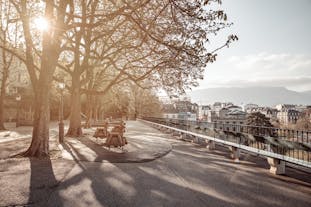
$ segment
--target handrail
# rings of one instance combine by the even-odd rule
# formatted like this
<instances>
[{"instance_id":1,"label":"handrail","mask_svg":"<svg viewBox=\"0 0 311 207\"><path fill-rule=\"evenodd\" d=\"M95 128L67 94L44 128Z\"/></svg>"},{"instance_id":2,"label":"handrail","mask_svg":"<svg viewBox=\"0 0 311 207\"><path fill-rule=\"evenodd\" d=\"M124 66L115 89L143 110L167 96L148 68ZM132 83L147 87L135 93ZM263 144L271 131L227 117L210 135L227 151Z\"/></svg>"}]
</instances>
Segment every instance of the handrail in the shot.
<instances>
[{"instance_id":1,"label":"handrail","mask_svg":"<svg viewBox=\"0 0 311 207\"><path fill-rule=\"evenodd\" d=\"M221 124L221 126L217 123L193 121L190 121L178 119L170 119L150 117L144 117L143 120L182 133L198 137L204 139L211 140L231 146L234 146L248 151L257 153L262 155L280 159L282 160L311 168L311 134L309 131L285 130L279 128L244 125L232 124ZM261 132L260 128L263 129ZM258 129L257 131L253 129Z\"/></svg>"},{"instance_id":2,"label":"handrail","mask_svg":"<svg viewBox=\"0 0 311 207\"><path fill-rule=\"evenodd\" d=\"M185 121L190 122L196 122L212 124L221 124L218 122L214 122L216 121L212 122L204 121L190 120L182 119L166 118L150 117L143 117L143 119L153 118L167 120ZM261 126L252 125L242 124L235 124L233 125L237 125L245 127L256 127L268 129L281 130L285 130L294 131L292 130L294 129L284 128L273 127ZM295 131L307 133L310 133L311 135L311 131L303 130L294 130ZM224 121L226 120L221 120L220 118L220 121ZM239 120L238 118L237 120Z\"/></svg>"}]
</instances>

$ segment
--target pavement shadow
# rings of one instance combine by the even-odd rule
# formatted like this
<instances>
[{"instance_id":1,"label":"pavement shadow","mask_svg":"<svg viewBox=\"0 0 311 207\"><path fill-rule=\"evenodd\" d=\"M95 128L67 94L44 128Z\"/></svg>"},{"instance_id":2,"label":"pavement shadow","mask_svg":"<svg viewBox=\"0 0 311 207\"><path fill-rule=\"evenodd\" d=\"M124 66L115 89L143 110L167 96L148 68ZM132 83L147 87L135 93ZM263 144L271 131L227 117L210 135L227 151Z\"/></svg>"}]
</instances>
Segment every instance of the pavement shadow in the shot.
<instances>
[{"instance_id":1,"label":"pavement shadow","mask_svg":"<svg viewBox=\"0 0 311 207\"><path fill-rule=\"evenodd\" d=\"M270 166L265 158L245 153L241 153L240 158L240 163L235 163L230 156L230 151L225 147L217 146L215 150L211 151L200 151L196 150L196 146L192 147L192 150L197 153L193 154L187 153L186 148L190 146L179 146L179 149L173 150L173 154L177 156L181 156L187 159L200 163L204 162L204 160L208 159L209 163L225 169L228 168L228 170L237 170L242 167L247 172L251 172L254 174L262 174L263 171L266 176L273 177L281 181L302 185L307 187L311 187L311 178L309 173L299 170L288 167L286 167L286 175L281 175L275 176L269 173ZM254 169L257 169L257 171L253 172Z\"/></svg>"},{"instance_id":2,"label":"pavement shadow","mask_svg":"<svg viewBox=\"0 0 311 207\"><path fill-rule=\"evenodd\" d=\"M160 143L154 143L146 141L142 142L142 140L140 139L128 137L127 138L131 146L131 150L127 150L127 146L124 147L124 150L118 149L116 150L112 148L110 149L102 145L97 143L89 138L86 137L82 138L76 138L75 140L82 144L79 145L68 141L63 145L65 150L71 154L72 150L77 156L73 159L77 159L81 161L101 162L120 163L135 163L152 161L165 155L171 151L171 145L167 143L162 144Z\"/></svg>"},{"instance_id":3,"label":"pavement shadow","mask_svg":"<svg viewBox=\"0 0 311 207\"><path fill-rule=\"evenodd\" d=\"M175 146L177 150L162 158L151 162L127 164L123 164L84 162L80 160L87 160L84 154L68 143L64 143L64 148L74 157L79 169L69 177L59 186L53 195L53 202L58 199L58 192L71 188L70 192L62 191L68 198L66 205L73 206L183 206L236 206L247 207L254 203L258 206L284 206L284 198L288 198L286 206L291 206L296 203L300 206L309 206L310 202L304 198L302 200L294 193L296 189L290 189L291 184L281 182L273 177L256 171L256 169L243 170L250 167L248 165L243 168L239 165L235 167L219 162L224 158L218 155L213 158L206 157L206 152L202 151L194 152L186 146ZM81 197L74 197L72 193ZM93 149L95 153L100 151ZM73 191L73 186L77 186ZM194 153L193 157L190 153ZM283 194L287 192L290 194Z\"/></svg>"},{"instance_id":4,"label":"pavement shadow","mask_svg":"<svg viewBox=\"0 0 311 207\"><path fill-rule=\"evenodd\" d=\"M52 193L57 196L55 202L56 200L55 206L63 206L62 201L62 199L58 196L57 187L60 183L56 178L53 171L52 163L50 159L51 158L38 159L34 158L30 158L30 168L31 172L30 181L30 190L28 202L28 206L45 206L49 199Z\"/></svg>"},{"instance_id":5,"label":"pavement shadow","mask_svg":"<svg viewBox=\"0 0 311 207\"><path fill-rule=\"evenodd\" d=\"M62 146L76 159L74 159L79 167L80 171L65 181L58 187L58 191L75 185L86 180L90 181L90 187L93 194L87 194L86 190L81 188L75 190L75 194L82 195L86 198L80 201L70 200L70 206L81 206L85 205L98 206L163 206L165 203L165 206L205 206L209 203L218 206L231 206L232 203L225 199L218 198L187 186L174 181L180 179L172 176L172 181L169 180L156 175L145 170L141 170L138 166L143 166L147 164L154 165L154 162L140 163L133 164L138 167L133 170L122 169L122 167L111 164L104 164L111 166L108 168L102 168L100 164L89 162L83 162L86 158L75 148L66 143ZM54 194L53 196L53 203L54 201ZM93 199L87 199L89 197Z\"/></svg>"}]
</instances>

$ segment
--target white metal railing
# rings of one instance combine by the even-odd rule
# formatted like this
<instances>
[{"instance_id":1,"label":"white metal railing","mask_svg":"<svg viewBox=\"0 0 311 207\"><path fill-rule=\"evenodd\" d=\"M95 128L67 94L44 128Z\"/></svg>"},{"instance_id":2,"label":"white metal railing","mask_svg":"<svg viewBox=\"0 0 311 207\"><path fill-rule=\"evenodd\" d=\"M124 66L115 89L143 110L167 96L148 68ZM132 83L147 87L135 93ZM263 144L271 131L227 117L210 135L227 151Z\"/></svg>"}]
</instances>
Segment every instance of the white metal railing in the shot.
<instances>
[{"instance_id":1,"label":"white metal railing","mask_svg":"<svg viewBox=\"0 0 311 207\"><path fill-rule=\"evenodd\" d=\"M309 168L311 168L311 162L304 160L298 159L288 156L270 151L256 148L244 145L240 143L230 142L232 141L224 140L219 138L193 132L165 125L141 119L140 120L146 123L152 124L152 125L166 128L182 134L187 134L199 138L206 140L214 141L214 142L223 144L229 146L236 147L240 149L260 155L264 156L278 159L283 160L287 162L295 164Z\"/></svg>"}]
</instances>

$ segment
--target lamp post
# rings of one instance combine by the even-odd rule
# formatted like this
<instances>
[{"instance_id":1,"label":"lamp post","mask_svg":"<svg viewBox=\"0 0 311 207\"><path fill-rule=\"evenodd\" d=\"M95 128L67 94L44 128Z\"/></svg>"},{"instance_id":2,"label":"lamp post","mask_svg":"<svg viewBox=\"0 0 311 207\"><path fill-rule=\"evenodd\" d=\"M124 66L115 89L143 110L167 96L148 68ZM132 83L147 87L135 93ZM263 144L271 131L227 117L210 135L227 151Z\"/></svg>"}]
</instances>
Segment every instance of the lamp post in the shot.
<instances>
[{"instance_id":1,"label":"lamp post","mask_svg":"<svg viewBox=\"0 0 311 207\"><path fill-rule=\"evenodd\" d=\"M16 99L17 103L16 119L16 127L19 127L19 121L20 117L19 119L20 106L21 96L22 95L18 94L15 99Z\"/></svg>"},{"instance_id":2,"label":"lamp post","mask_svg":"<svg viewBox=\"0 0 311 207\"><path fill-rule=\"evenodd\" d=\"M64 139L64 130L63 113L63 92L65 88L65 83L61 82L58 85L58 86L60 90L60 102L59 119L59 143L63 143Z\"/></svg>"}]
</instances>

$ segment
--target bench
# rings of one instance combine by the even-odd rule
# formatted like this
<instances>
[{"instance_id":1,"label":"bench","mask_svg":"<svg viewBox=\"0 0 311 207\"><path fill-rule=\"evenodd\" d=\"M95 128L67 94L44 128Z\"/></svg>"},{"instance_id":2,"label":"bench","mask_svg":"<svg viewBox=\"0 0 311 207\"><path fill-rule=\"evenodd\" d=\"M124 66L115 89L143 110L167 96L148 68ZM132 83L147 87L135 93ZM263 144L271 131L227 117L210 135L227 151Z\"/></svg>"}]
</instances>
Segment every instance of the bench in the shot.
<instances>
[{"instance_id":1,"label":"bench","mask_svg":"<svg viewBox=\"0 0 311 207\"><path fill-rule=\"evenodd\" d=\"M109 147L109 148L112 146L117 147L121 147L123 150L123 146L127 144L127 140L126 139L124 136L125 128L125 124L122 120L121 122L111 122L110 124L112 127L111 131L108 131L108 136L105 145Z\"/></svg>"},{"instance_id":2,"label":"bench","mask_svg":"<svg viewBox=\"0 0 311 207\"><path fill-rule=\"evenodd\" d=\"M106 138L108 135L108 127L109 123L108 122L104 122L100 125L96 125L99 127L97 127L95 132L93 136L93 137L100 138Z\"/></svg>"},{"instance_id":3,"label":"bench","mask_svg":"<svg viewBox=\"0 0 311 207\"><path fill-rule=\"evenodd\" d=\"M93 137L100 138L106 138L108 135L108 129L117 126L122 126L126 124L122 121L104 121L102 122L96 122L98 123L91 125L97 127L95 132L93 136ZM125 129L125 126L124 127ZM122 135L123 137L123 134Z\"/></svg>"}]
</instances>

